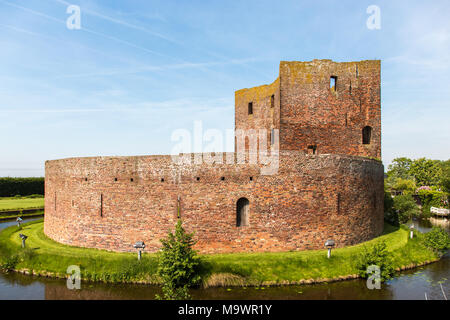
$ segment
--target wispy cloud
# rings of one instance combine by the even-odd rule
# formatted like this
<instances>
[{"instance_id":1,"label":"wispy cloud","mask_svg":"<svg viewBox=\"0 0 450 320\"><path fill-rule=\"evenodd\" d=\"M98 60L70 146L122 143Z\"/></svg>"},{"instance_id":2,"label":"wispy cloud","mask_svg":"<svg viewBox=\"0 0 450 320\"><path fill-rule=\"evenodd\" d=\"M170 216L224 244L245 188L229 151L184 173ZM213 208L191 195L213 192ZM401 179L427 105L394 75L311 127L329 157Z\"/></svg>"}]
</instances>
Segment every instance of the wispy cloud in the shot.
<instances>
[{"instance_id":1,"label":"wispy cloud","mask_svg":"<svg viewBox=\"0 0 450 320\"><path fill-rule=\"evenodd\" d=\"M122 26L136 30L140 31L153 36L170 42L179 44L179 42L163 34L152 31L147 28L130 23L110 16L105 15L95 11L84 8L81 9L83 14L87 13L88 14ZM58 3L68 6L74 4L61 0L52 0Z\"/></svg>"},{"instance_id":2,"label":"wispy cloud","mask_svg":"<svg viewBox=\"0 0 450 320\"><path fill-rule=\"evenodd\" d=\"M85 32L110 40L126 45L133 48L138 49L147 53L163 57L170 58L174 58L170 56L144 47L143 47L122 39L112 36L96 31L90 29L83 26L81 29L81 31ZM28 8L11 3L7 1L0 0L0 3L3 3L7 5L24 11L37 16L42 17L48 20L55 22L61 23L65 25L66 21L54 17Z\"/></svg>"}]
</instances>

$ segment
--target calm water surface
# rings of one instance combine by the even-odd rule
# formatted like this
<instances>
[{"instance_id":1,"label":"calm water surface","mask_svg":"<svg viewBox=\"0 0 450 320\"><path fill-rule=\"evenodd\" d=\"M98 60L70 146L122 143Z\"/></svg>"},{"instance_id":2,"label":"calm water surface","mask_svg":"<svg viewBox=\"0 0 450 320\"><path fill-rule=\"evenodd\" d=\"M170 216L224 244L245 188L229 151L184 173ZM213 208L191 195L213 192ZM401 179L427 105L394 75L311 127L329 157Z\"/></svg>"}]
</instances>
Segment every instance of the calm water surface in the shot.
<instances>
[{"instance_id":1,"label":"calm water surface","mask_svg":"<svg viewBox=\"0 0 450 320\"><path fill-rule=\"evenodd\" d=\"M390 300L401 299L409 299L424 300L426 294L429 300L443 300L445 295L450 299L450 252L441 261L410 271L403 272L387 283L382 285L381 290L368 290L364 280L355 280L313 285L250 288L220 288L198 289L192 290L191 293L194 299L281 299L285 300L292 299L386 299ZM65 280L41 278L13 273L5 274L0 272L0 300L15 299L48 299L52 300L65 299L154 299L155 294L160 292L159 287L145 285L109 284L82 282L80 290L68 290ZM450 220L432 218L428 220L414 222L414 226L425 233L434 225L440 225L450 232ZM0 230L11 225L15 225L15 221L0 222Z\"/></svg>"}]
</instances>

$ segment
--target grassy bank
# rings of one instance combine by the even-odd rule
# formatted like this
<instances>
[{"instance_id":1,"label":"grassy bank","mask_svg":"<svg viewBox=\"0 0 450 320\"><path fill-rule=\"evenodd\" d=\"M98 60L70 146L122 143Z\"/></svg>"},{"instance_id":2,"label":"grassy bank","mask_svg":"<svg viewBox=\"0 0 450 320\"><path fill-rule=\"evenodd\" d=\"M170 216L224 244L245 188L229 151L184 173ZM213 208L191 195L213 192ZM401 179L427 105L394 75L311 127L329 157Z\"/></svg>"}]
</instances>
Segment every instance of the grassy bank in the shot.
<instances>
[{"instance_id":1,"label":"grassy bank","mask_svg":"<svg viewBox=\"0 0 450 320\"><path fill-rule=\"evenodd\" d=\"M417 265L436 260L437 256L421 244L421 233L411 240L408 236L408 230L386 225L384 235L359 245L333 250L331 259L326 259L326 250L305 251L297 252L230 254L201 255L203 286L223 285L268 285L302 283L309 283L315 281L329 281L340 278L353 277L357 272L355 265L356 257L362 250L364 246L370 246L380 241L385 241L392 255L396 269L406 266ZM157 284L159 280L156 274L157 254L144 254L142 260L138 262L135 253L116 253L100 250L74 247L63 245L51 240L44 235L42 219L24 225L21 231L15 226L6 229L0 233L0 263L11 262L16 270L25 270L30 273L64 277L68 265L80 265L83 279L112 282L137 282ZM19 232L28 235L27 250L20 249Z\"/></svg>"},{"instance_id":2,"label":"grassy bank","mask_svg":"<svg viewBox=\"0 0 450 320\"><path fill-rule=\"evenodd\" d=\"M17 211L25 209L43 209L44 207L44 199L43 197L39 198L19 197L21 198L11 197L13 198L0 198L0 212L5 211Z\"/></svg>"}]
</instances>

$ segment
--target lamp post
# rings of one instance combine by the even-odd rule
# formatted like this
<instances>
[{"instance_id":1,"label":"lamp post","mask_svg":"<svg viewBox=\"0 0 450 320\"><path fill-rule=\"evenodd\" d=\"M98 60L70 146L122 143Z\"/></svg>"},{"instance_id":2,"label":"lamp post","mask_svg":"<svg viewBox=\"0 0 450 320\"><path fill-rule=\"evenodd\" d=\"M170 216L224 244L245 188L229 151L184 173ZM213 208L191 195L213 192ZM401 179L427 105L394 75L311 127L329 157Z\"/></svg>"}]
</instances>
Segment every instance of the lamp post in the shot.
<instances>
[{"instance_id":1,"label":"lamp post","mask_svg":"<svg viewBox=\"0 0 450 320\"><path fill-rule=\"evenodd\" d=\"M325 242L325 246L328 250L327 258L329 259L331 256L331 250L335 245L335 241L333 240L328 240Z\"/></svg>"},{"instance_id":2,"label":"lamp post","mask_svg":"<svg viewBox=\"0 0 450 320\"><path fill-rule=\"evenodd\" d=\"M17 216L16 223L17 221L17 225L20 229L21 223L23 221L22 218L18 217Z\"/></svg>"},{"instance_id":3,"label":"lamp post","mask_svg":"<svg viewBox=\"0 0 450 320\"><path fill-rule=\"evenodd\" d=\"M137 242L132 246L136 249L138 249L138 260L141 260L142 250L145 249L145 243L143 241L139 241Z\"/></svg>"},{"instance_id":4,"label":"lamp post","mask_svg":"<svg viewBox=\"0 0 450 320\"><path fill-rule=\"evenodd\" d=\"M25 248L25 242L28 237L29 236L27 236L23 234L19 234L19 236L22 240L22 248Z\"/></svg>"},{"instance_id":5,"label":"lamp post","mask_svg":"<svg viewBox=\"0 0 450 320\"><path fill-rule=\"evenodd\" d=\"M410 227L410 239L413 239L413 235L414 225L413 223Z\"/></svg>"}]
</instances>

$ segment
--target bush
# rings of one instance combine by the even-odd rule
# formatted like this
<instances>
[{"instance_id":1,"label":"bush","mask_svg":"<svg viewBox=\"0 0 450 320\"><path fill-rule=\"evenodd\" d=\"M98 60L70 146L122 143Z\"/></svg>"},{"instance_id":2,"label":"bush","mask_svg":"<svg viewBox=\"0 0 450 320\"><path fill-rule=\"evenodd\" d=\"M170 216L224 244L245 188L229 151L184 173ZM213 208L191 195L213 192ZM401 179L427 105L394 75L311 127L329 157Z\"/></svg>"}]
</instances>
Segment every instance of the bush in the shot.
<instances>
[{"instance_id":1,"label":"bush","mask_svg":"<svg viewBox=\"0 0 450 320\"><path fill-rule=\"evenodd\" d=\"M158 274L161 278L163 282L163 298L157 295L157 299L175 300L184 299L190 299L188 288L198 284L200 280L199 271L199 259L196 253L192 248L195 243L193 240L193 234L187 234L182 226L181 218L176 224L175 234L169 232L167 239L161 239L162 247L160 253L158 269Z\"/></svg>"},{"instance_id":2,"label":"bush","mask_svg":"<svg viewBox=\"0 0 450 320\"><path fill-rule=\"evenodd\" d=\"M40 196L44 195L44 178L12 178L8 177L6 178L0 178L0 197L13 197L17 196L19 197L39 194Z\"/></svg>"},{"instance_id":3,"label":"bush","mask_svg":"<svg viewBox=\"0 0 450 320\"><path fill-rule=\"evenodd\" d=\"M446 251L446 250L450 248L450 237L445 230L439 227L433 227L432 230L425 234L424 237L423 241L425 246L431 249L436 252L439 256L442 256Z\"/></svg>"},{"instance_id":4,"label":"bush","mask_svg":"<svg viewBox=\"0 0 450 320\"><path fill-rule=\"evenodd\" d=\"M13 255L9 255L4 258L4 262L0 265L0 270L7 272L14 270L16 266L19 262L19 258L18 255L14 254Z\"/></svg>"},{"instance_id":5,"label":"bush","mask_svg":"<svg viewBox=\"0 0 450 320\"><path fill-rule=\"evenodd\" d=\"M392 278L395 271L393 265L393 261L387 249L387 244L383 241L376 244L371 248L364 247L363 251L358 257L356 261L356 265L359 275L364 278L368 278L369 274L367 272L368 267L372 265L377 265L380 269L381 282L384 282Z\"/></svg>"},{"instance_id":6,"label":"bush","mask_svg":"<svg viewBox=\"0 0 450 320\"><path fill-rule=\"evenodd\" d=\"M448 207L448 205L446 205L446 201L448 197L446 193L441 191L433 190L420 189L418 192L419 199L421 200L422 206L422 212L423 212L425 216L430 216L430 209L432 206L435 207Z\"/></svg>"},{"instance_id":7,"label":"bush","mask_svg":"<svg viewBox=\"0 0 450 320\"><path fill-rule=\"evenodd\" d=\"M393 199L393 207L398 215L398 220L401 224L405 223L409 220L414 217L420 217L420 210L416 203L411 195L401 195L397 196Z\"/></svg>"}]
</instances>

